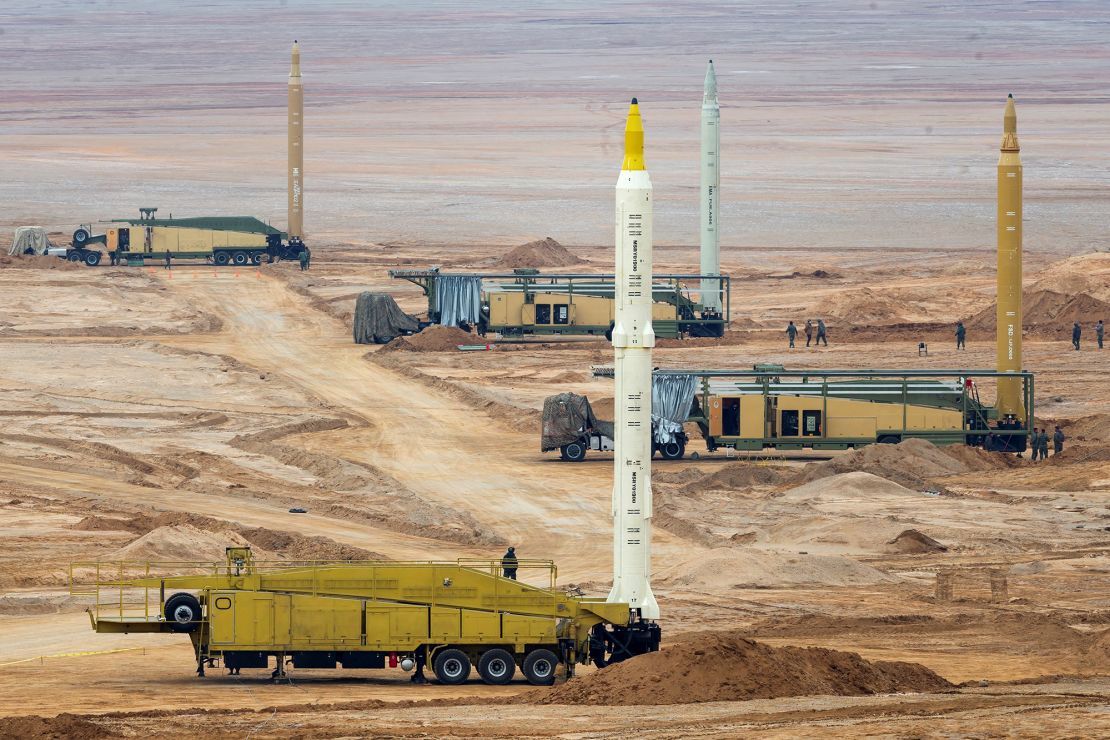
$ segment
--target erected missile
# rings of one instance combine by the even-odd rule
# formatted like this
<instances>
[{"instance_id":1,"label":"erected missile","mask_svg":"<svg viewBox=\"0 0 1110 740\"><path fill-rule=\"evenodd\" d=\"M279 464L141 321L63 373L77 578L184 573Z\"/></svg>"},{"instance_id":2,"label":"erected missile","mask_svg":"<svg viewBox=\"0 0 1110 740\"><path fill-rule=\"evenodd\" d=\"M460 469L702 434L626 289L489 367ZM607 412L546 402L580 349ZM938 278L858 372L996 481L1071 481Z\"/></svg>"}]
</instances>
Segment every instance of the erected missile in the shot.
<instances>
[{"instance_id":1,"label":"erected missile","mask_svg":"<svg viewBox=\"0 0 1110 740\"><path fill-rule=\"evenodd\" d=\"M629 603L633 618L658 619L659 608L650 586L650 561L652 505L651 478L652 438L651 412L652 394L652 348L656 342L652 326L652 184L644 162L644 134L637 101L633 97L626 125L624 159L616 187L616 303L612 340L615 356L615 444L612 507L614 538L614 582L608 601Z\"/></svg>"},{"instance_id":2,"label":"erected missile","mask_svg":"<svg viewBox=\"0 0 1110 740\"><path fill-rule=\"evenodd\" d=\"M303 243L303 196L303 90L300 66L300 53L298 44L295 40L292 49L291 68L288 80L288 232L290 246Z\"/></svg>"},{"instance_id":3,"label":"erected missile","mask_svg":"<svg viewBox=\"0 0 1110 740\"><path fill-rule=\"evenodd\" d=\"M720 111L717 92L717 83L713 63L710 59L706 72L701 117L700 192L700 266L702 275L720 275L719 220L719 129ZM721 310L719 280L701 280L701 302L708 309Z\"/></svg>"},{"instance_id":4,"label":"erected missile","mask_svg":"<svg viewBox=\"0 0 1110 740\"><path fill-rule=\"evenodd\" d=\"M997 171L998 194L997 199L997 371L1002 372L1020 372L1022 368L1022 167L1017 133L1016 112L1012 95L1009 95L1004 114L1004 128ZM997 409L1000 422L1025 420L1022 380L1018 378L998 380L997 393Z\"/></svg>"}]
</instances>

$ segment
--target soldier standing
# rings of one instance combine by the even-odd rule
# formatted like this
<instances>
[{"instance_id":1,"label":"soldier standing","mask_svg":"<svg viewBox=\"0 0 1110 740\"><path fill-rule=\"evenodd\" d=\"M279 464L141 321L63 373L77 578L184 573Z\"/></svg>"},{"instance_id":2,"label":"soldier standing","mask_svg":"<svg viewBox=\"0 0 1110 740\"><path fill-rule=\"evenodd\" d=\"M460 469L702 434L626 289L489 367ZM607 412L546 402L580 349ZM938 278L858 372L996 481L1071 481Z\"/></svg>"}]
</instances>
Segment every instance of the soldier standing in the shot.
<instances>
[{"instance_id":1,"label":"soldier standing","mask_svg":"<svg viewBox=\"0 0 1110 740\"><path fill-rule=\"evenodd\" d=\"M816 341L818 347L823 341L825 346L828 346L826 328L823 319L818 319Z\"/></svg>"},{"instance_id":2,"label":"soldier standing","mask_svg":"<svg viewBox=\"0 0 1110 740\"><path fill-rule=\"evenodd\" d=\"M790 321L786 331L789 341L789 348L795 348L795 340L798 332L796 327L793 321Z\"/></svg>"},{"instance_id":3,"label":"soldier standing","mask_svg":"<svg viewBox=\"0 0 1110 740\"><path fill-rule=\"evenodd\" d=\"M1104 329L1104 324L1102 319L1100 319L1095 326L1097 345L1100 350L1103 349Z\"/></svg>"},{"instance_id":4,"label":"soldier standing","mask_svg":"<svg viewBox=\"0 0 1110 740\"><path fill-rule=\"evenodd\" d=\"M1030 442L1032 455L1031 459L1034 463L1039 459L1040 445L1040 430L1034 426Z\"/></svg>"},{"instance_id":5,"label":"soldier standing","mask_svg":"<svg viewBox=\"0 0 1110 740\"><path fill-rule=\"evenodd\" d=\"M1080 324L1077 320L1073 325L1072 334L1072 343L1075 351L1080 351L1081 328Z\"/></svg>"},{"instance_id":6,"label":"soldier standing","mask_svg":"<svg viewBox=\"0 0 1110 740\"><path fill-rule=\"evenodd\" d=\"M504 577L516 580L519 562L515 553L515 547L509 547L501 562Z\"/></svg>"},{"instance_id":7,"label":"soldier standing","mask_svg":"<svg viewBox=\"0 0 1110 740\"><path fill-rule=\"evenodd\" d=\"M1039 440L1040 459L1043 461L1047 459L1048 455L1048 447L1049 439L1048 437L1047 428L1041 428Z\"/></svg>"},{"instance_id":8,"label":"soldier standing","mask_svg":"<svg viewBox=\"0 0 1110 740\"><path fill-rule=\"evenodd\" d=\"M1057 425L1054 432L1053 441L1054 455L1060 454L1063 450L1065 436L1060 427Z\"/></svg>"},{"instance_id":9,"label":"soldier standing","mask_svg":"<svg viewBox=\"0 0 1110 740\"><path fill-rule=\"evenodd\" d=\"M806 338L806 347L810 346L814 331L813 323L811 319L807 319L804 327L804 331Z\"/></svg>"},{"instance_id":10,"label":"soldier standing","mask_svg":"<svg viewBox=\"0 0 1110 740\"><path fill-rule=\"evenodd\" d=\"M966 333L966 329L962 321L958 321L955 333L957 345L957 350L962 349L966 349L965 343Z\"/></svg>"},{"instance_id":11,"label":"soldier standing","mask_svg":"<svg viewBox=\"0 0 1110 740\"><path fill-rule=\"evenodd\" d=\"M171 254L168 249L165 253L164 258L165 264L164 269L168 270L172 269L171 260Z\"/></svg>"}]
</instances>

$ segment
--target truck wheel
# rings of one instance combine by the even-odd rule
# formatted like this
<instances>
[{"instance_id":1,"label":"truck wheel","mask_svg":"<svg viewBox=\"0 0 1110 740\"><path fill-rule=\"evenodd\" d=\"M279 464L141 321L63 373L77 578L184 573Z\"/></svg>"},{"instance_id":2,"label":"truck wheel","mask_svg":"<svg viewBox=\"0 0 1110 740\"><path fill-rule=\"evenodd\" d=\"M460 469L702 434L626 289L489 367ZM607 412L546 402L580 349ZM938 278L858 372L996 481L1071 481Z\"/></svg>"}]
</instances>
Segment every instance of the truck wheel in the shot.
<instances>
[{"instance_id":1,"label":"truck wheel","mask_svg":"<svg viewBox=\"0 0 1110 740\"><path fill-rule=\"evenodd\" d=\"M554 653L546 649L537 649L527 654L522 666L522 671L527 680L534 685L552 685L554 682L556 669L559 661Z\"/></svg>"},{"instance_id":2,"label":"truck wheel","mask_svg":"<svg viewBox=\"0 0 1110 740\"><path fill-rule=\"evenodd\" d=\"M262 253L252 253L250 256L250 263L255 266L261 265L262 261Z\"/></svg>"},{"instance_id":3,"label":"truck wheel","mask_svg":"<svg viewBox=\"0 0 1110 740\"><path fill-rule=\"evenodd\" d=\"M454 648L442 650L435 658L433 668L435 674L441 683L449 685L456 685L464 683L469 677L471 670L471 662L464 652Z\"/></svg>"},{"instance_id":4,"label":"truck wheel","mask_svg":"<svg viewBox=\"0 0 1110 740\"><path fill-rule=\"evenodd\" d=\"M84 228L78 228L73 234L72 242L77 245L82 245L86 243L90 237L90 233Z\"/></svg>"},{"instance_id":5,"label":"truck wheel","mask_svg":"<svg viewBox=\"0 0 1110 740\"><path fill-rule=\"evenodd\" d=\"M85 253L84 258L84 262L87 266L94 267L100 263L101 259L101 253L96 251L90 251Z\"/></svg>"},{"instance_id":6,"label":"truck wheel","mask_svg":"<svg viewBox=\"0 0 1110 740\"><path fill-rule=\"evenodd\" d=\"M586 448L584 444L580 442L572 442L560 448L562 459L573 462L580 462L584 460L586 456Z\"/></svg>"},{"instance_id":7,"label":"truck wheel","mask_svg":"<svg viewBox=\"0 0 1110 740\"><path fill-rule=\"evenodd\" d=\"M187 633L195 631L199 626L201 619L201 606L199 600L194 595L187 593L178 593L173 595L165 602L164 613L167 622L169 622L173 631Z\"/></svg>"},{"instance_id":8,"label":"truck wheel","mask_svg":"<svg viewBox=\"0 0 1110 740\"><path fill-rule=\"evenodd\" d=\"M675 441L660 445L659 450L662 458L669 460L679 460L683 458L684 454L684 446L680 443Z\"/></svg>"},{"instance_id":9,"label":"truck wheel","mask_svg":"<svg viewBox=\"0 0 1110 740\"><path fill-rule=\"evenodd\" d=\"M246 265L249 259L247 253L241 252L236 252L233 257L233 261L235 265L240 266Z\"/></svg>"},{"instance_id":10,"label":"truck wheel","mask_svg":"<svg viewBox=\"0 0 1110 740\"><path fill-rule=\"evenodd\" d=\"M512 654L502 648L493 648L483 653L479 660L478 667L478 672L485 683L493 685L501 685L508 684L514 676L516 667Z\"/></svg>"},{"instance_id":11,"label":"truck wheel","mask_svg":"<svg viewBox=\"0 0 1110 740\"><path fill-rule=\"evenodd\" d=\"M230 260L228 253L224 252L217 252L213 258L215 263L222 266L228 264Z\"/></svg>"},{"instance_id":12,"label":"truck wheel","mask_svg":"<svg viewBox=\"0 0 1110 740\"><path fill-rule=\"evenodd\" d=\"M66 260L74 263L83 261L83 254L79 251L73 251L67 254Z\"/></svg>"}]
</instances>

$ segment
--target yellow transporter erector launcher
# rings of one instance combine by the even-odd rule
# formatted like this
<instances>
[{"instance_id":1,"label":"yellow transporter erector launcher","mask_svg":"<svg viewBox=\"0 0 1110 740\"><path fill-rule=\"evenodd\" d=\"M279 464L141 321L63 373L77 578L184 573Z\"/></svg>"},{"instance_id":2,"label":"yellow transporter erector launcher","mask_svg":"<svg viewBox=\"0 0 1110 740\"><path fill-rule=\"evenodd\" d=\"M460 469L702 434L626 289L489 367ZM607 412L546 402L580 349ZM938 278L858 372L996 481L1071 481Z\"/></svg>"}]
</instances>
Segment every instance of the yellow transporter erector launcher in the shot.
<instances>
[{"instance_id":1,"label":"yellow transporter erector launcher","mask_svg":"<svg viewBox=\"0 0 1110 740\"><path fill-rule=\"evenodd\" d=\"M519 667L530 684L551 684L561 663L571 675L575 664L589 659L589 632L597 624L609 624L614 661L658 649L658 640L628 637L628 605L570 596L555 588L556 570L551 561L518 560L521 573L538 573L550 580L546 588L498 575L499 561L416 562L380 561L322 563L254 562L249 548L228 548L226 564L178 564L76 563L71 568L71 592L96 597L89 611L94 629L102 633L187 633L192 641L199 675L219 662L229 669L269 668L271 655L275 658L274 678L282 676L288 661L296 668L416 668L419 678L428 664L442 683L457 684L468 680L474 665L485 683L502 684L510 682ZM190 575L158 576L160 568L194 573Z\"/></svg>"}]
</instances>

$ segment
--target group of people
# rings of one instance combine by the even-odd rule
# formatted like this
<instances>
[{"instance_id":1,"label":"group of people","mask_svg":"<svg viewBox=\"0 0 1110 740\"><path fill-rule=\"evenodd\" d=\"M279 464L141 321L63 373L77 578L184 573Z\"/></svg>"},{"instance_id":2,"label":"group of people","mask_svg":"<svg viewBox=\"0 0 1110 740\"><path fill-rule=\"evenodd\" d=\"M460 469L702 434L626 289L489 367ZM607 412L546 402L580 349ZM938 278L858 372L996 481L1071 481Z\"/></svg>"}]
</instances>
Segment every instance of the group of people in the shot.
<instances>
[{"instance_id":1,"label":"group of people","mask_svg":"<svg viewBox=\"0 0 1110 740\"><path fill-rule=\"evenodd\" d=\"M1048 456L1048 447L1049 439L1047 428L1038 428L1034 427L1029 443L1031 448L1032 456L1031 461L1046 460ZM1063 452L1065 436L1060 427L1056 425L1052 437L1054 455Z\"/></svg>"},{"instance_id":2,"label":"group of people","mask_svg":"<svg viewBox=\"0 0 1110 740\"><path fill-rule=\"evenodd\" d=\"M810 347L816 335L816 342L814 346L819 346L822 344L828 346L826 325L822 319L818 319L815 325L812 319L807 319L804 326L804 331L806 339L806 347ZM790 348L795 348L795 341L798 333L798 329L794 322L790 321L786 330L788 336Z\"/></svg>"},{"instance_id":3,"label":"group of people","mask_svg":"<svg viewBox=\"0 0 1110 740\"><path fill-rule=\"evenodd\" d=\"M1075 351L1079 351L1082 332L1082 327L1077 320L1073 325L1072 332L1072 343ZM1098 349L1103 349L1104 335L1104 323L1102 319L1099 319L1094 328Z\"/></svg>"}]
</instances>

